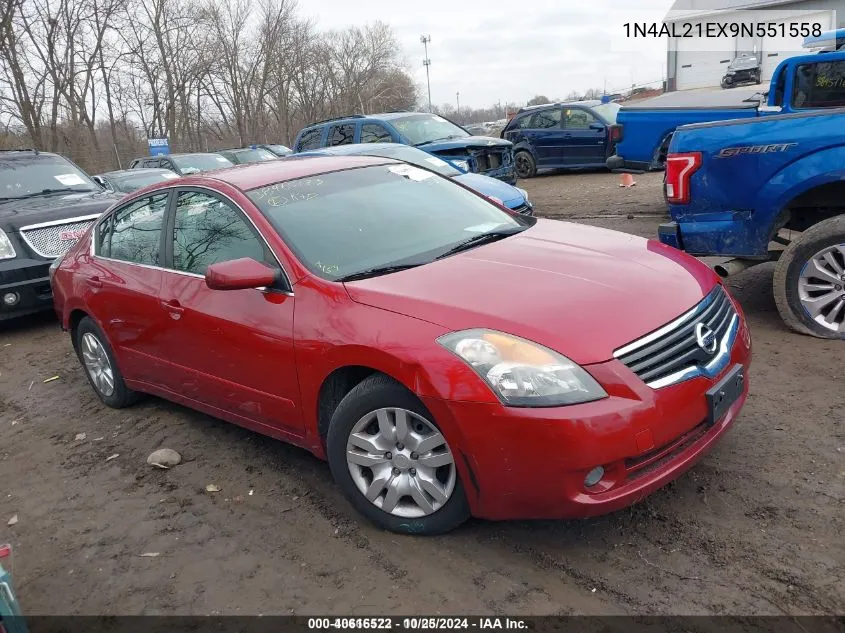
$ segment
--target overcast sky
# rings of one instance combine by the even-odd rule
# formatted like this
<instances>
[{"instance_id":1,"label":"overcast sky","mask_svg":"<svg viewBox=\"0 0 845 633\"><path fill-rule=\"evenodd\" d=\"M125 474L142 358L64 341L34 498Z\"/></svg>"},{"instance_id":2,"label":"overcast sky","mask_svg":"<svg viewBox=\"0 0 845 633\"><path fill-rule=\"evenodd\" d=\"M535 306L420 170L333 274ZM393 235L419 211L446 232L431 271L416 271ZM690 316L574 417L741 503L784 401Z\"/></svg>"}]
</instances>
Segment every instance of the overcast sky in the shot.
<instances>
[{"instance_id":1,"label":"overcast sky","mask_svg":"<svg viewBox=\"0 0 845 633\"><path fill-rule=\"evenodd\" d=\"M380 19L393 26L402 47L410 70L425 94L424 48L420 41L420 34L431 35L429 49L432 101L436 104L447 102L454 104L459 90L461 106L483 107L496 102L524 102L538 93L553 98L563 98L572 90L582 92L590 88L620 90L635 84L659 82L665 74L666 43L656 40L620 43L619 35L625 20L661 19L671 7L671 0L498 0L305 0L300 2L300 11L316 19L321 29L338 28Z\"/></svg>"}]
</instances>

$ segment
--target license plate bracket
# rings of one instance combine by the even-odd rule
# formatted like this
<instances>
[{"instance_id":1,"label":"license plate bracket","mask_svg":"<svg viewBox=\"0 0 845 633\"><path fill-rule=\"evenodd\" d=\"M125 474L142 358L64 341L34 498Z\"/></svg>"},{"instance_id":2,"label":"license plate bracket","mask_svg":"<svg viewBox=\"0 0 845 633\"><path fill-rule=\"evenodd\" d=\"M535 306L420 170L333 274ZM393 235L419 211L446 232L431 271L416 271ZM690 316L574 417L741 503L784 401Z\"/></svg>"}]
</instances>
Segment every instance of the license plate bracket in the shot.
<instances>
[{"instance_id":1,"label":"license plate bracket","mask_svg":"<svg viewBox=\"0 0 845 633\"><path fill-rule=\"evenodd\" d=\"M736 364L730 370L720 381L706 392L708 408L707 426L711 426L724 416L728 409L733 405L743 392L745 381L744 367L740 364Z\"/></svg>"}]
</instances>

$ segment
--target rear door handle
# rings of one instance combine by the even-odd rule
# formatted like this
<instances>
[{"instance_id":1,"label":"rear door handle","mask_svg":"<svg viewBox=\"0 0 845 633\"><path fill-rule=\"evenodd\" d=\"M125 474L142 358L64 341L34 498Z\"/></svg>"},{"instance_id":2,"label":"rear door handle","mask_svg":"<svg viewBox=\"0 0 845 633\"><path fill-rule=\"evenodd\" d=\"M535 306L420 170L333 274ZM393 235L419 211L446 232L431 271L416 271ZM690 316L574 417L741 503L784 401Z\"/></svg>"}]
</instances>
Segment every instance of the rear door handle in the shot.
<instances>
[{"instance_id":1,"label":"rear door handle","mask_svg":"<svg viewBox=\"0 0 845 633\"><path fill-rule=\"evenodd\" d=\"M173 299L169 301L161 300L161 304L174 318L178 318L184 311L184 309L181 305L178 300Z\"/></svg>"},{"instance_id":2,"label":"rear door handle","mask_svg":"<svg viewBox=\"0 0 845 633\"><path fill-rule=\"evenodd\" d=\"M89 283L92 287L97 288L101 288L103 284L99 277L97 276L93 276L89 278Z\"/></svg>"}]
</instances>

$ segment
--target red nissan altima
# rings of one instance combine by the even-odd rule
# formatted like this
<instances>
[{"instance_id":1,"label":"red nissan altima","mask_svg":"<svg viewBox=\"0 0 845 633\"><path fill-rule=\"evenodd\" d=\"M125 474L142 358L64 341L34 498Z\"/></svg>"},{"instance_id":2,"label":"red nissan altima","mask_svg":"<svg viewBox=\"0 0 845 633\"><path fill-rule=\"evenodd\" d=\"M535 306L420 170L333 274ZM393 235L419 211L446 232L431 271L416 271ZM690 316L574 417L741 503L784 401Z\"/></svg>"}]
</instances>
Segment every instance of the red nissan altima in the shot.
<instances>
[{"instance_id":1,"label":"red nissan altima","mask_svg":"<svg viewBox=\"0 0 845 633\"><path fill-rule=\"evenodd\" d=\"M153 185L114 205L52 270L56 309L96 394L110 407L126 407L142 393L154 394L303 447L328 461L334 477L353 507L377 524L400 533L429 534L451 530L471 515L492 519L585 517L619 509L643 498L690 468L733 423L747 396L751 341L742 310L709 268L678 250L634 236L576 224L517 216L452 180L404 163L373 157L317 157L254 164Z\"/></svg>"}]
</instances>

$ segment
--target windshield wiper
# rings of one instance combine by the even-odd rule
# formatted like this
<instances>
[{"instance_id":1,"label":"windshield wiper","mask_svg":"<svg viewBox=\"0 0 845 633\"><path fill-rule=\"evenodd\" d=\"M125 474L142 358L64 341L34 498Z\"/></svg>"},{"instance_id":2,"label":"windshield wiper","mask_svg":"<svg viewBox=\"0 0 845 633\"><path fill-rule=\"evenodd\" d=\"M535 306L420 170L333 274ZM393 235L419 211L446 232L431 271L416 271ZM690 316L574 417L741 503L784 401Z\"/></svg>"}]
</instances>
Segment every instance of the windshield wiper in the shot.
<instances>
[{"instance_id":1,"label":"windshield wiper","mask_svg":"<svg viewBox=\"0 0 845 633\"><path fill-rule=\"evenodd\" d=\"M23 199L30 198L42 195L46 195L58 193L84 193L97 191L92 189L86 189L82 190L70 188L46 188L37 192L32 192L16 198L14 199Z\"/></svg>"},{"instance_id":2,"label":"windshield wiper","mask_svg":"<svg viewBox=\"0 0 845 633\"><path fill-rule=\"evenodd\" d=\"M419 266L427 262L418 262L416 263L390 265L375 267L340 277L334 280L340 282L346 282L364 279L391 273Z\"/></svg>"},{"instance_id":3,"label":"windshield wiper","mask_svg":"<svg viewBox=\"0 0 845 633\"><path fill-rule=\"evenodd\" d=\"M438 260L468 249L488 243L500 240L504 238L521 232L529 228L525 226L518 226L516 227L507 227L483 233L477 234L457 244L435 258Z\"/></svg>"},{"instance_id":4,"label":"windshield wiper","mask_svg":"<svg viewBox=\"0 0 845 633\"><path fill-rule=\"evenodd\" d=\"M429 140L414 144L414 147L416 147L427 144L432 143L460 138L464 138L459 135L451 135L445 137Z\"/></svg>"}]
</instances>

